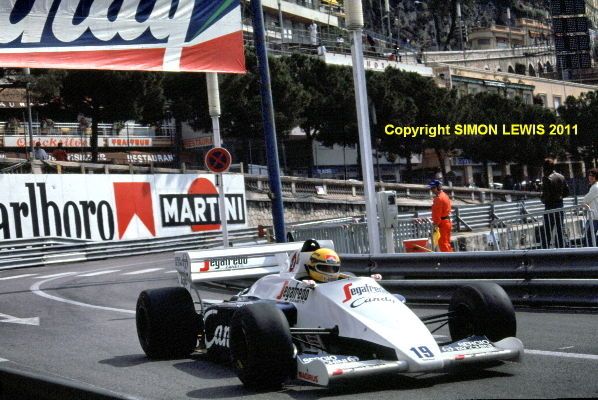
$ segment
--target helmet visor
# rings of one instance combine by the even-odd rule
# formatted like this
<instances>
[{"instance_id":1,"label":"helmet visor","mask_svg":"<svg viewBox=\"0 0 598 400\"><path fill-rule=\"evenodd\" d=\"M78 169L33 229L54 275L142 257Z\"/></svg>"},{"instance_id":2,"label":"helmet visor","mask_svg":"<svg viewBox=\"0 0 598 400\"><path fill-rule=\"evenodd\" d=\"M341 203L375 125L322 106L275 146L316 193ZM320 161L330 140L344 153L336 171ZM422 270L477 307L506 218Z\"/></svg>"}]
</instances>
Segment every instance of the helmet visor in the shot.
<instances>
[{"instance_id":1,"label":"helmet visor","mask_svg":"<svg viewBox=\"0 0 598 400\"><path fill-rule=\"evenodd\" d=\"M318 272L329 274L334 274L339 273L340 269L340 265L338 264L317 264L316 263L315 268Z\"/></svg>"}]
</instances>

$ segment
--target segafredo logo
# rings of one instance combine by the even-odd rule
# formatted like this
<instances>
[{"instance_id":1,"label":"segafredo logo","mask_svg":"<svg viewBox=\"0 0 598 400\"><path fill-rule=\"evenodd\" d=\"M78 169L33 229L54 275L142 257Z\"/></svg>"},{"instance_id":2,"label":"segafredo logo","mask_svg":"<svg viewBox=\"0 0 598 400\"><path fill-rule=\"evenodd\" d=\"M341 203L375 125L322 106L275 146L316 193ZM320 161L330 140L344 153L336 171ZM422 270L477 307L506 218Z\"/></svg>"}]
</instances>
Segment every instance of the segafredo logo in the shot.
<instances>
[{"instance_id":1,"label":"segafredo logo","mask_svg":"<svg viewBox=\"0 0 598 400\"><path fill-rule=\"evenodd\" d=\"M354 283L349 283L343 286L343 290L345 297L343 304L349 301L355 296L360 296L367 293L377 293L384 292L384 289L378 286L374 286L367 284L360 286L352 287Z\"/></svg>"},{"instance_id":2,"label":"segafredo logo","mask_svg":"<svg viewBox=\"0 0 598 400\"><path fill-rule=\"evenodd\" d=\"M215 186L209 179L203 178L197 178L191 184L188 190L188 194L166 194L160 195L160 201L162 224L163 227L191 226L192 231L198 231L215 230L220 228L221 218L218 203L218 192ZM245 223L245 219L244 198L242 193L225 194L225 205L227 216L227 222L230 224L241 224Z\"/></svg>"},{"instance_id":3,"label":"segafredo logo","mask_svg":"<svg viewBox=\"0 0 598 400\"><path fill-rule=\"evenodd\" d=\"M193 41L199 34L233 9L238 6L239 1L215 0L193 0L189 1L169 0L99 0L92 1L74 0L32 0L30 1L2 1L0 9L0 48L71 47L128 45L133 46L157 44L179 45Z\"/></svg>"},{"instance_id":4,"label":"segafredo logo","mask_svg":"<svg viewBox=\"0 0 598 400\"><path fill-rule=\"evenodd\" d=\"M304 303L308 299L310 292L310 288L300 287L298 283L296 283L292 286L289 286L289 281L285 281L281 290L276 297L277 300L286 301L297 303Z\"/></svg>"}]
</instances>

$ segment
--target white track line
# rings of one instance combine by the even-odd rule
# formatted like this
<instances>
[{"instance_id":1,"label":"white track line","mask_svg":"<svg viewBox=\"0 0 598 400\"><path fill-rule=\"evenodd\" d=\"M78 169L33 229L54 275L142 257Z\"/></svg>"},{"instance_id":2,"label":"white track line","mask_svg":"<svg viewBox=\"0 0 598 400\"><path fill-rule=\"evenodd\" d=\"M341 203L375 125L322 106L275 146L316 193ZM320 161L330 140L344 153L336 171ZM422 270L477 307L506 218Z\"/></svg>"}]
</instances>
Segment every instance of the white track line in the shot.
<instances>
[{"instance_id":1,"label":"white track line","mask_svg":"<svg viewBox=\"0 0 598 400\"><path fill-rule=\"evenodd\" d=\"M118 270L110 270L100 271L88 273L77 275L77 277L89 277L107 274L121 271L117 269Z\"/></svg>"},{"instance_id":2,"label":"white track line","mask_svg":"<svg viewBox=\"0 0 598 400\"><path fill-rule=\"evenodd\" d=\"M20 278L25 277L34 276L38 274L21 274L23 275L18 275L6 277L0 278L0 280L8 280Z\"/></svg>"},{"instance_id":3,"label":"white track line","mask_svg":"<svg viewBox=\"0 0 598 400\"><path fill-rule=\"evenodd\" d=\"M42 297L56 301L78 306L109 311L111 311L129 314L135 314L135 310L128 310L109 307L100 306L79 302L66 299L56 296L51 295L41 290L40 288L43 284L53 280L59 278L60 276L55 276L45 280L37 282L30 287L30 290L35 294ZM75 273L64 273L69 275L73 275ZM62 276L66 276L63 274L60 275Z\"/></svg>"},{"instance_id":4,"label":"white track line","mask_svg":"<svg viewBox=\"0 0 598 400\"><path fill-rule=\"evenodd\" d=\"M171 271L166 271L165 274L177 273L177 271L175 270L169 270Z\"/></svg>"},{"instance_id":5,"label":"white track line","mask_svg":"<svg viewBox=\"0 0 598 400\"><path fill-rule=\"evenodd\" d=\"M570 358L588 359L593 360L598 360L598 355L589 354L571 353L563 352L545 351L541 350L525 349L525 353L528 354L539 355L559 357Z\"/></svg>"},{"instance_id":6,"label":"white track line","mask_svg":"<svg viewBox=\"0 0 598 400\"><path fill-rule=\"evenodd\" d=\"M121 274L124 275L134 275L143 274L162 270L165 268L148 268L150 269L146 269L130 272Z\"/></svg>"},{"instance_id":7,"label":"white track line","mask_svg":"<svg viewBox=\"0 0 598 400\"><path fill-rule=\"evenodd\" d=\"M74 274L74 272L62 272L64 273L59 273L50 275L40 276L33 278L34 279L38 279L55 278Z\"/></svg>"},{"instance_id":8,"label":"white track line","mask_svg":"<svg viewBox=\"0 0 598 400\"><path fill-rule=\"evenodd\" d=\"M5 362L9 361L9 360L2 358L0 358L0 362Z\"/></svg>"}]
</instances>

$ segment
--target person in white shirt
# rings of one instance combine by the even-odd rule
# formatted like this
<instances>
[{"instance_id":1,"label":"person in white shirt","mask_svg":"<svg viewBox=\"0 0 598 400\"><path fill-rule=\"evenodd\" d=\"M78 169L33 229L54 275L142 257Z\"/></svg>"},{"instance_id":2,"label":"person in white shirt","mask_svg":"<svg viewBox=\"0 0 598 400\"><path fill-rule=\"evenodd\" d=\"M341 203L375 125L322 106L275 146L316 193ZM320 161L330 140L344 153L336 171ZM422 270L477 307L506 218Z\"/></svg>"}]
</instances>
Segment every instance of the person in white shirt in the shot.
<instances>
[{"instance_id":1,"label":"person in white shirt","mask_svg":"<svg viewBox=\"0 0 598 400\"><path fill-rule=\"evenodd\" d=\"M588 239L588 243L591 244L591 234L593 234L595 238L598 231L598 169L593 167L588 173L588 180L590 184L590 188L587 194L582 198L582 203L590 207L593 221L593 226L588 225L588 230L587 235ZM590 234L590 229L592 229L592 233ZM598 237L596 241L598 245Z\"/></svg>"}]
</instances>

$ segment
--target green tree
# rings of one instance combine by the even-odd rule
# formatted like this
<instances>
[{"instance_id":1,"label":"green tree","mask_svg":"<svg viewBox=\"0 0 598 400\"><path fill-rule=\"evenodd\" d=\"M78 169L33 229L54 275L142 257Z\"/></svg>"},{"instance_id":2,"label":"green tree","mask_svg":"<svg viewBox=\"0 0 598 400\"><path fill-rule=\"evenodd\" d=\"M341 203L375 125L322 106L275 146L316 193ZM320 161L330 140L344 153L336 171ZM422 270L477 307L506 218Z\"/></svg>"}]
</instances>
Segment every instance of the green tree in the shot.
<instances>
[{"instance_id":1,"label":"green tree","mask_svg":"<svg viewBox=\"0 0 598 400\"><path fill-rule=\"evenodd\" d=\"M262 116L258 65L254 53L246 53L246 60L247 74L230 74L223 77L221 88L222 119L221 128L226 134L240 139L245 142L245 151L244 158L245 162L254 161L265 163L265 150L254 156L249 153L253 142L263 143L264 134ZM271 83L277 135L279 143L297 125L305 103L305 93L299 83L292 79L291 72L286 57L279 58L269 58L269 62L271 77ZM265 145L260 148L265 149Z\"/></svg>"},{"instance_id":2,"label":"green tree","mask_svg":"<svg viewBox=\"0 0 598 400\"><path fill-rule=\"evenodd\" d=\"M569 150L575 159L583 158L586 162L593 161L595 164L598 160L598 134L596 134L596 127L598 124L598 91L583 93L578 99L571 96L567 97L565 103L558 110L563 122L572 126L577 125L577 135L570 136L570 145Z\"/></svg>"},{"instance_id":3,"label":"green tree","mask_svg":"<svg viewBox=\"0 0 598 400\"><path fill-rule=\"evenodd\" d=\"M164 98L160 94L161 90L155 87L161 85L161 77L156 73L90 70L73 70L66 73L63 80L61 92L62 101L67 108L76 115L80 112L92 118L92 132L91 141L92 161L97 161L98 139L98 122L103 121L121 121L130 119L141 120L147 118L156 121L162 119L162 114ZM151 117L148 110L152 112ZM147 107L148 112L144 111Z\"/></svg>"},{"instance_id":4,"label":"green tree","mask_svg":"<svg viewBox=\"0 0 598 400\"><path fill-rule=\"evenodd\" d=\"M531 105L523 104L519 98L509 99L500 94L484 92L475 95L464 96L459 101L452 116L452 125L458 124L495 125L498 129L497 135L473 136L466 136L456 137L455 147L461 148L466 156L476 161L482 162L486 165L491 161L503 164L510 162L515 162L533 165L539 165L544 157L562 154L563 148L563 141L552 137L547 134L538 135L503 136L503 129L512 132L512 125L547 125L556 122L556 117L553 112L538 105Z\"/></svg>"}]
</instances>

